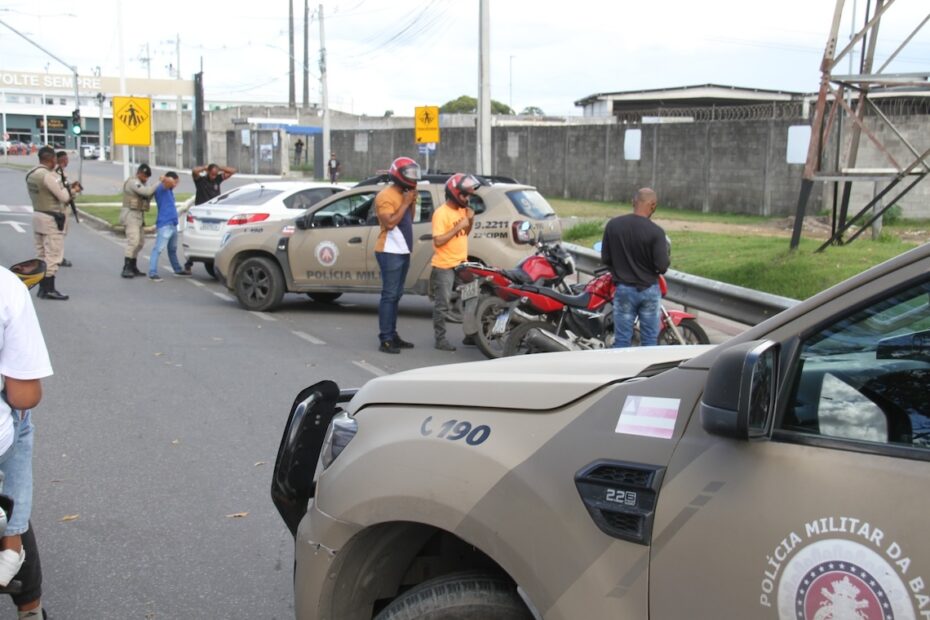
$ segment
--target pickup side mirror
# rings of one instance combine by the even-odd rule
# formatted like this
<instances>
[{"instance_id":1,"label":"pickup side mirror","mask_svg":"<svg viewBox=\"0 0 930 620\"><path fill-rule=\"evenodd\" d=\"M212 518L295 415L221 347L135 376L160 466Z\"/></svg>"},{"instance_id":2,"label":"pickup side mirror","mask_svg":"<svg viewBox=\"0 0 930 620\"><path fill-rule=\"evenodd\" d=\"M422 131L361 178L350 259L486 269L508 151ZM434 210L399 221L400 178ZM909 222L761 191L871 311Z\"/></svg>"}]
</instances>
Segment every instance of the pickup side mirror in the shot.
<instances>
[{"instance_id":1,"label":"pickup side mirror","mask_svg":"<svg viewBox=\"0 0 930 620\"><path fill-rule=\"evenodd\" d=\"M775 399L777 380L779 346L770 340L745 343L731 347L719 356L710 369L700 407L701 422L704 429L709 433L746 440L770 437L774 419Z\"/></svg>"},{"instance_id":2,"label":"pickup side mirror","mask_svg":"<svg viewBox=\"0 0 930 620\"><path fill-rule=\"evenodd\" d=\"M312 215L308 213L300 217L295 220L295 225L298 229L303 230L309 229L311 226L311 221Z\"/></svg>"}]
</instances>

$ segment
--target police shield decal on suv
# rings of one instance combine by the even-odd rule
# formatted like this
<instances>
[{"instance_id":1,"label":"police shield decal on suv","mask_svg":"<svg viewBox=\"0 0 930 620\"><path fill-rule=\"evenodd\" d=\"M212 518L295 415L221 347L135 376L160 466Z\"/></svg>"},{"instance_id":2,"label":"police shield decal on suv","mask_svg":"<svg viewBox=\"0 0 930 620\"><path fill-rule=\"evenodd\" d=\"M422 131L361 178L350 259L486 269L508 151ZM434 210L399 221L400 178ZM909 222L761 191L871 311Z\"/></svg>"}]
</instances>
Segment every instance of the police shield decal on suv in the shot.
<instances>
[{"instance_id":1,"label":"police shield decal on suv","mask_svg":"<svg viewBox=\"0 0 930 620\"><path fill-rule=\"evenodd\" d=\"M305 293L318 300L333 300L344 292L381 292L380 274L374 253L379 227L373 204L374 198L387 179L383 176L363 181L353 188L323 200L309 208L303 216L276 223L257 222L226 235L223 246L217 254L215 264L228 287L235 292L241 306L251 310L269 310L275 308L287 292ZM469 241L469 259L491 265L510 267L534 251L533 242L537 240L558 241L561 237L561 228L553 209L534 188L504 177L482 177L483 184L469 202L477 215ZM418 294L427 294L432 253L431 220L433 211L445 201L444 188L448 175L427 175L417 186L418 197L413 220L413 247L405 291Z\"/></svg>"},{"instance_id":2,"label":"police shield decal on suv","mask_svg":"<svg viewBox=\"0 0 930 620\"><path fill-rule=\"evenodd\" d=\"M570 352L423 368L374 379L356 391L322 380L299 393L282 437L272 483L272 499L295 538L295 612L299 620L434 618L654 619L705 618L794 620L930 618L930 543L925 524L930 505L925 492L930 477L930 245L924 245L819 294L718 346L679 346Z\"/></svg>"}]
</instances>

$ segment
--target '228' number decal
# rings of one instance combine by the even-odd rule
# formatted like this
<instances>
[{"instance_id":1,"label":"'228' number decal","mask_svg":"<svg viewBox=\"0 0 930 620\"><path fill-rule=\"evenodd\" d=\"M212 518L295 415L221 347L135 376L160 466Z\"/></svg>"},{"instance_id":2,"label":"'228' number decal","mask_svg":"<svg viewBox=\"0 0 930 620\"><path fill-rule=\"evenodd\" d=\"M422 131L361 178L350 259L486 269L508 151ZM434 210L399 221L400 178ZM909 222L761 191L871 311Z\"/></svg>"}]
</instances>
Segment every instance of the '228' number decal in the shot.
<instances>
[{"instance_id":1,"label":"'228' number decal","mask_svg":"<svg viewBox=\"0 0 930 620\"><path fill-rule=\"evenodd\" d=\"M456 441L464 439L468 445L475 446L479 445L487 440L491 433L490 427L486 425L473 426L470 422L453 419L446 421L440 426L437 431L432 428L433 417L429 416L424 420L420 430L421 434L426 437L435 435L438 439L446 439L452 441Z\"/></svg>"}]
</instances>

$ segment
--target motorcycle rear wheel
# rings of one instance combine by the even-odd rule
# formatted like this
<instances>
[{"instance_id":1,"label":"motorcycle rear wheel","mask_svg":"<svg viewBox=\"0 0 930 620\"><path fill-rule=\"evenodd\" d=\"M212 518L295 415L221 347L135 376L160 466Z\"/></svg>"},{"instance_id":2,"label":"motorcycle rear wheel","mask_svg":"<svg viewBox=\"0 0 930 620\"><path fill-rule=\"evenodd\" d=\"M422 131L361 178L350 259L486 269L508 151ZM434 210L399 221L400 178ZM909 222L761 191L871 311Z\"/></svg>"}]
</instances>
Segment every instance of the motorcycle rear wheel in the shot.
<instances>
[{"instance_id":1,"label":"motorcycle rear wheel","mask_svg":"<svg viewBox=\"0 0 930 620\"><path fill-rule=\"evenodd\" d=\"M505 356L509 356L551 352L538 347L528 341L527 337L530 332L535 329L544 330L552 333L556 333L556 328L550 322L539 320L533 320L520 324L507 335L503 351Z\"/></svg>"},{"instance_id":2,"label":"motorcycle rear wheel","mask_svg":"<svg viewBox=\"0 0 930 620\"><path fill-rule=\"evenodd\" d=\"M499 315L506 309L506 303L497 296L483 296L477 306L475 312L478 330L475 336L476 345L487 358L492 359L504 357L504 343L507 334L492 334L493 328Z\"/></svg>"}]
</instances>

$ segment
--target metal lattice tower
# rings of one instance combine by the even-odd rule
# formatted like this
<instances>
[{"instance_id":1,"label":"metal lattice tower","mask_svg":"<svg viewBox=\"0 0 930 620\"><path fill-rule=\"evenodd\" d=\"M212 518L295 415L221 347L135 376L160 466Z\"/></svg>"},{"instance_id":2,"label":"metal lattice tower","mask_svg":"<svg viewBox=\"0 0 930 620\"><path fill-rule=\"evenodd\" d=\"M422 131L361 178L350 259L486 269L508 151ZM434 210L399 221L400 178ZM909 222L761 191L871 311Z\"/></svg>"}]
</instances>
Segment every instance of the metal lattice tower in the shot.
<instances>
[{"instance_id":1,"label":"metal lattice tower","mask_svg":"<svg viewBox=\"0 0 930 620\"><path fill-rule=\"evenodd\" d=\"M841 51L836 52L839 30L846 0L837 0L830 33L821 65L821 82L812 120L811 135L790 247L794 249L799 245L806 206L815 182L834 183L834 199L831 238L818 248L818 252L833 244L843 243L843 235L855 225L862 224L845 242L854 240L930 173L930 148L921 151L911 143L872 99L876 95L930 92L930 71L911 73L884 73L885 69L913 39L930 19L930 12L923 19L876 71L873 67L881 20L897 0L875 0L867 5L864 24ZM849 147L845 163L840 162L839 150L831 166L826 147L844 112L850 125ZM907 160L894 157L888 147L864 121L867 112L887 126L890 131L906 148L909 153ZM863 133L890 163L888 168L857 168L859 145ZM852 217L847 217L853 182L869 182L875 184L875 196ZM847 58L861 42L863 50L859 73L847 75L833 74L840 62ZM847 94L855 98L855 104L846 101ZM842 186L841 205L836 204Z\"/></svg>"}]
</instances>

